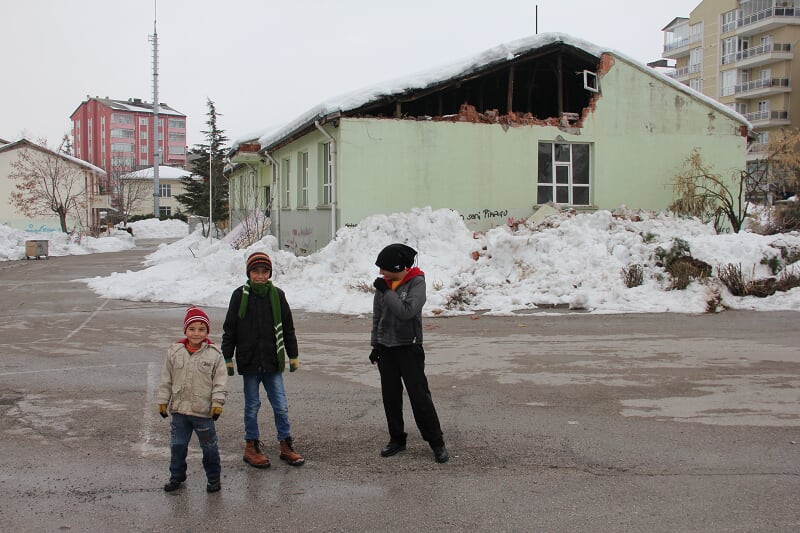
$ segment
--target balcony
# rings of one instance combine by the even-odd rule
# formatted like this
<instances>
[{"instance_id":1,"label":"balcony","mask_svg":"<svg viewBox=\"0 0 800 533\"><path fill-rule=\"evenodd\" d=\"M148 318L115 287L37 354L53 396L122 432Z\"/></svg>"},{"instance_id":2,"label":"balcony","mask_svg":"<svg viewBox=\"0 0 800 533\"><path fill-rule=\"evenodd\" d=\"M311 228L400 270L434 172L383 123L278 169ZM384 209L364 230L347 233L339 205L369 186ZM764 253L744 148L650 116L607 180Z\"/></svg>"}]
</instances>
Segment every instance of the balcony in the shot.
<instances>
[{"instance_id":1,"label":"balcony","mask_svg":"<svg viewBox=\"0 0 800 533\"><path fill-rule=\"evenodd\" d=\"M702 64L694 64L684 67L678 68L673 72L668 73L667 75L672 78L678 81L684 81L689 78L693 74L700 73L702 70Z\"/></svg>"},{"instance_id":2,"label":"balcony","mask_svg":"<svg viewBox=\"0 0 800 533\"><path fill-rule=\"evenodd\" d=\"M772 7L737 19L735 23L735 34L742 36L753 35L770 31L788 24L794 25L800 23L800 8L796 7ZM733 28L728 24L723 27L723 33Z\"/></svg>"},{"instance_id":3,"label":"balcony","mask_svg":"<svg viewBox=\"0 0 800 533\"><path fill-rule=\"evenodd\" d=\"M664 47L664 51L662 55L665 58L672 59L687 56L692 48L698 43L702 42L702 35L694 35L694 36L682 38L665 43Z\"/></svg>"},{"instance_id":4,"label":"balcony","mask_svg":"<svg viewBox=\"0 0 800 533\"><path fill-rule=\"evenodd\" d=\"M722 58L722 65L736 64L736 68L752 68L780 61L791 60L793 56L792 47L791 43L769 43L754 47L735 53L724 55Z\"/></svg>"},{"instance_id":5,"label":"balcony","mask_svg":"<svg viewBox=\"0 0 800 533\"><path fill-rule=\"evenodd\" d=\"M788 111L756 111L758 112L748 113L744 117L755 127L776 127L789 125Z\"/></svg>"},{"instance_id":6,"label":"balcony","mask_svg":"<svg viewBox=\"0 0 800 533\"><path fill-rule=\"evenodd\" d=\"M736 85L734 89L734 94L738 97L752 98L790 92L789 79L785 78L770 78L766 79L760 79Z\"/></svg>"}]
</instances>

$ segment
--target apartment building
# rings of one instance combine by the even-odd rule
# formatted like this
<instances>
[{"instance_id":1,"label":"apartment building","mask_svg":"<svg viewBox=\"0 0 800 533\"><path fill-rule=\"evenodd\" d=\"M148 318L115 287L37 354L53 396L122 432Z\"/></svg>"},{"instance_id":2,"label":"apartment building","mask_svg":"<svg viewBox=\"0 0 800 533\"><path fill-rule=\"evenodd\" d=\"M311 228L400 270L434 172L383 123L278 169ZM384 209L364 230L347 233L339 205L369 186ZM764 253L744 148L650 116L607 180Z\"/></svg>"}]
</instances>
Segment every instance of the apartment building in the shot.
<instances>
[{"instance_id":1,"label":"apartment building","mask_svg":"<svg viewBox=\"0 0 800 533\"><path fill-rule=\"evenodd\" d=\"M76 157L105 169L109 176L119 172L126 173L154 165L154 139L155 133L152 104L135 97L124 101L88 96L71 115L73 127L73 147ZM159 106L159 133L158 148L162 154L161 164L176 167L185 168L187 161L186 128L186 116L162 102Z\"/></svg>"},{"instance_id":2,"label":"apartment building","mask_svg":"<svg viewBox=\"0 0 800 533\"><path fill-rule=\"evenodd\" d=\"M800 128L800 91L793 91L793 79L797 84L800 59L793 56L800 38L800 0L702 0L687 17L677 17L664 28L664 58L675 60L675 72L671 74L675 79L739 112L753 124L756 140L750 147L747 159L751 166L764 155L764 149L776 132L787 127Z\"/></svg>"}]
</instances>

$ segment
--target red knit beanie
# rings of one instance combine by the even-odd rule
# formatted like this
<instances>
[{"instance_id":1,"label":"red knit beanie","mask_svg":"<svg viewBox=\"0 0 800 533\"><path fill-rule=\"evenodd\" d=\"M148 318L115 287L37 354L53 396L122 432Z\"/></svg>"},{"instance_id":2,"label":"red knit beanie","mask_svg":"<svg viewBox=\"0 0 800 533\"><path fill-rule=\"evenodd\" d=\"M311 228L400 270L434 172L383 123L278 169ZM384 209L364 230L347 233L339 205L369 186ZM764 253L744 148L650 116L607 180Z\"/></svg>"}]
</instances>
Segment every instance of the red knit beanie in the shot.
<instances>
[{"instance_id":1,"label":"red knit beanie","mask_svg":"<svg viewBox=\"0 0 800 533\"><path fill-rule=\"evenodd\" d=\"M198 307L193 306L188 308L185 316L184 323L184 333L185 333L189 325L194 322L202 322L206 324L209 334L210 332L210 321L208 315Z\"/></svg>"},{"instance_id":2,"label":"red knit beanie","mask_svg":"<svg viewBox=\"0 0 800 533\"><path fill-rule=\"evenodd\" d=\"M270 279L271 277L272 267L272 263L269 255L263 252L253 252L248 258L246 262L246 271L248 279L249 279L251 271L258 266L265 267L270 270Z\"/></svg>"}]
</instances>

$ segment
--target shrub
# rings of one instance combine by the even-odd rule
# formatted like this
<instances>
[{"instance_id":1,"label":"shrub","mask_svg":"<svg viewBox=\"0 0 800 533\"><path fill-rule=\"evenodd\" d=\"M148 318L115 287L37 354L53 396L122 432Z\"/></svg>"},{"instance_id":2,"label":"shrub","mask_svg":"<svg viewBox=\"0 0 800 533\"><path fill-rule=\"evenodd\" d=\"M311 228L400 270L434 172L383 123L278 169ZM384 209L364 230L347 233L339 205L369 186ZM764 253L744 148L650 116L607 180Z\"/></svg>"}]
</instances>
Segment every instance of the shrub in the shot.
<instances>
[{"instance_id":1,"label":"shrub","mask_svg":"<svg viewBox=\"0 0 800 533\"><path fill-rule=\"evenodd\" d=\"M626 287L631 288L642 285L644 278L644 270L641 264L633 264L628 267L622 268L621 273L625 283Z\"/></svg>"}]
</instances>

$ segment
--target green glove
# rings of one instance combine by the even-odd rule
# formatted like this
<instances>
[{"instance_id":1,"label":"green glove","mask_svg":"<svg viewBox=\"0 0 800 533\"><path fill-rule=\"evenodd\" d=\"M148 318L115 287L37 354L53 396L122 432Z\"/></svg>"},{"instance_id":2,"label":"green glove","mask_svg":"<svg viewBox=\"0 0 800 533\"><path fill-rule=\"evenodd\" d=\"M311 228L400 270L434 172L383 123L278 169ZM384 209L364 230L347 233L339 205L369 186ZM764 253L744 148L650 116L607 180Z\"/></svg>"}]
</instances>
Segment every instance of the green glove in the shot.
<instances>
[{"instance_id":1,"label":"green glove","mask_svg":"<svg viewBox=\"0 0 800 533\"><path fill-rule=\"evenodd\" d=\"M167 404L159 404L158 406L159 414L160 414L162 418L167 418L168 414L167 409Z\"/></svg>"},{"instance_id":2,"label":"green glove","mask_svg":"<svg viewBox=\"0 0 800 533\"><path fill-rule=\"evenodd\" d=\"M290 372L293 372L299 369L299 360L296 358L290 358L289 363L290 368Z\"/></svg>"},{"instance_id":3,"label":"green glove","mask_svg":"<svg viewBox=\"0 0 800 533\"><path fill-rule=\"evenodd\" d=\"M225 363L227 371L227 375L229 376L233 376L234 374L234 365L232 359L225 359Z\"/></svg>"},{"instance_id":4,"label":"green glove","mask_svg":"<svg viewBox=\"0 0 800 533\"><path fill-rule=\"evenodd\" d=\"M214 406L213 408L212 406L210 413L213 420L215 421L219 418L222 413L223 410L221 406Z\"/></svg>"}]
</instances>

